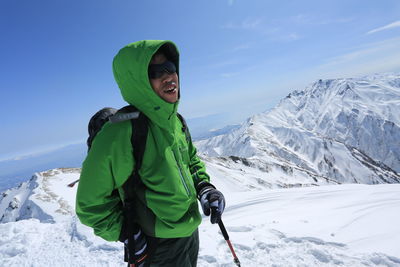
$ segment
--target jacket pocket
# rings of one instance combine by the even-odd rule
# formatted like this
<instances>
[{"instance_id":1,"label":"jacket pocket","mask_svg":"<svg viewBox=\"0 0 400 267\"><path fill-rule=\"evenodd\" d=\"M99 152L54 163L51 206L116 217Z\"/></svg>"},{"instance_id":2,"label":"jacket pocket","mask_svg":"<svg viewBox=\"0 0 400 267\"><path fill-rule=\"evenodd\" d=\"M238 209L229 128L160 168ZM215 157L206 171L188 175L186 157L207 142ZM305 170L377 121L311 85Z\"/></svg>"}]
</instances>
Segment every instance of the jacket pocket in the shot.
<instances>
[{"instance_id":1,"label":"jacket pocket","mask_svg":"<svg viewBox=\"0 0 400 267\"><path fill-rule=\"evenodd\" d=\"M184 187L188 197L191 197L191 193L190 190L189 185L186 178L184 177L186 176L181 164L179 160L175 154L176 153L173 153L175 161L176 162L179 173L180 178L183 185L183 187Z\"/></svg>"}]
</instances>

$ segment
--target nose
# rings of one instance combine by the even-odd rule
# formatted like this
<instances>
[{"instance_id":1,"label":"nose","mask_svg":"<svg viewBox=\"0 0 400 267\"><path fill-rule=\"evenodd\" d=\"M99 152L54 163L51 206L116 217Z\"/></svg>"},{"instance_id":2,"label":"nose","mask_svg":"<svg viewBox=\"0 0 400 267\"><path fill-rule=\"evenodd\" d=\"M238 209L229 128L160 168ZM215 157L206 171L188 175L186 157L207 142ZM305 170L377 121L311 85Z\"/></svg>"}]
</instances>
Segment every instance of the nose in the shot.
<instances>
[{"instance_id":1,"label":"nose","mask_svg":"<svg viewBox=\"0 0 400 267\"><path fill-rule=\"evenodd\" d=\"M163 76L161 78L163 83L167 83L172 81L173 78L173 74L175 73L170 73L164 72Z\"/></svg>"}]
</instances>

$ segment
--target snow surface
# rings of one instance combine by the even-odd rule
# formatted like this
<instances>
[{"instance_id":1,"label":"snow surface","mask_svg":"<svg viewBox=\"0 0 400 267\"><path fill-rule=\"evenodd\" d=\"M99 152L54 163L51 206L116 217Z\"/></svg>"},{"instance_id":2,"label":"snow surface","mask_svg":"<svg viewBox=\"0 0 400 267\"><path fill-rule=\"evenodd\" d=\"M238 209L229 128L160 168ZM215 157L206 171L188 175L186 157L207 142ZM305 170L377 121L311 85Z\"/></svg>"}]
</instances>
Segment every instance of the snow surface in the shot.
<instances>
[{"instance_id":1,"label":"snow surface","mask_svg":"<svg viewBox=\"0 0 400 267\"><path fill-rule=\"evenodd\" d=\"M338 185L285 189L269 189L254 187L248 182L225 176L212 164L208 164L209 172L213 174L213 182L226 194L227 206L223 219L242 266L400 266L400 184L368 185ZM65 186L79 177L79 169L56 169L37 174L29 181L16 188L5 191L0 197L0 266L124 266L122 246L119 242L107 242L93 235L92 230L80 223L74 212L76 186L72 188ZM210 224L209 218L204 217L200 229L200 248L198 266L234 266L230 252L217 226Z\"/></svg>"}]
</instances>

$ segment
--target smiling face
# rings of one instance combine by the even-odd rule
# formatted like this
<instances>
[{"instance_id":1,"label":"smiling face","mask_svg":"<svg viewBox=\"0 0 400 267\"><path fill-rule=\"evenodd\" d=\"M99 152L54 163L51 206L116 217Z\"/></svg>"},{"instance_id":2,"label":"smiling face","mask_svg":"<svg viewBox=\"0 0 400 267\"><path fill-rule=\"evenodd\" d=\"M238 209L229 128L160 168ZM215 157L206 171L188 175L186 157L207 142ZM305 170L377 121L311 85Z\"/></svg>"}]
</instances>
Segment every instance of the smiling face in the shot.
<instances>
[{"instance_id":1,"label":"smiling face","mask_svg":"<svg viewBox=\"0 0 400 267\"><path fill-rule=\"evenodd\" d=\"M164 72L162 76L158 78L150 78L150 83L154 91L158 96L164 100L169 103L174 103L178 101L179 85L178 76L176 72L170 73ZM150 64L162 64L168 60L165 55L160 53L156 53L152 58Z\"/></svg>"}]
</instances>

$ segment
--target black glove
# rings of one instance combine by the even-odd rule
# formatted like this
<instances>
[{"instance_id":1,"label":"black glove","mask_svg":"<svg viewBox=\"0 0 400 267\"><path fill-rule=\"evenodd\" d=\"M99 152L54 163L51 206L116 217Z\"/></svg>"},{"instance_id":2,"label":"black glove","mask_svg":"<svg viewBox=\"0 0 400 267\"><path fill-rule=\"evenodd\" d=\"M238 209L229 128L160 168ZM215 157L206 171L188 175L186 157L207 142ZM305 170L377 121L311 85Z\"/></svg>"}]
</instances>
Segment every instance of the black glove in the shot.
<instances>
[{"instance_id":1,"label":"black glove","mask_svg":"<svg viewBox=\"0 0 400 267\"><path fill-rule=\"evenodd\" d=\"M213 185L207 182L200 182L197 187L198 197L200 201L203 212L206 216L212 215L210 219L212 224L218 223L224 210L225 206L225 199L222 193L216 189Z\"/></svg>"},{"instance_id":2,"label":"black glove","mask_svg":"<svg viewBox=\"0 0 400 267\"><path fill-rule=\"evenodd\" d=\"M142 232L140 228L137 228L137 230L134 235L133 240L134 238L134 249L136 261L136 265L134 265L138 267L142 267L145 265L145 261L147 257L147 242L145 234ZM128 246L128 240L127 238L124 242L125 247L126 251L129 251Z\"/></svg>"}]
</instances>

